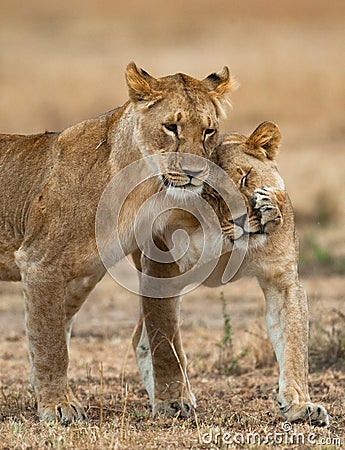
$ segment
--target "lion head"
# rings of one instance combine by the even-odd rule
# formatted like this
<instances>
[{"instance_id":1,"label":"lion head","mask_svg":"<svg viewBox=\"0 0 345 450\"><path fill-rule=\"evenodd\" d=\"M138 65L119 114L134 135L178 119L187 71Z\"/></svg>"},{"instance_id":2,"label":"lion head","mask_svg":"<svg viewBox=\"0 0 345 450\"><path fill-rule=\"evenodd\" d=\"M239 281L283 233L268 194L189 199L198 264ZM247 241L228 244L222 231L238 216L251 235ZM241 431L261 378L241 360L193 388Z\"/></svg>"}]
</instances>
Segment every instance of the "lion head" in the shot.
<instances>
[{"instance_id":1,"label":"lion head","mask_svg":"<svg viewBox=\"0 0 345 450\"><path fill-rule=\"evenodd\" d=\"M211 74L201 81L181 73L160 78L155 78L142 69L138 68L134 63L130 63L126 70L126 79L129 91L130 101L137 117L134 132L134 139L143 156L157 155L157 162L163 183L168 188L201 189L202 184L207 178L209 171L207 162L216 146L218 137L219 119L228 100L227 94L235 88L235 82L230 76L229 70L226 66L220 72Z\"/></svg>"},{"instance_id":2,"label":"lion head","mask_svg":"<svg viewBox=\"0 0 345 450\"><path fill-rule=\"evenodd\" d=\"M241 214L236 215L236 205L226 202L218 192L208 186L204 190L204 196L210 202L218 216L224 237L229 237L232 241L246 235L251 234L253 241L255 233L259 235L267 232L267 228L263 226L261 218L261 211L257 209L255 191L263 187L269 187L270 202L269 207L272 214L277 213L277 218L280 213L279 209L285 199L284 190L284 183L279 173L275 159L277 155L281 139L280 131L277 125L271 122L262 122L249 137L236 133L228 135L222 137L219 145L213 154L212 161L221 167L232 181L234 191L241 195L234 196L235 201L240 199L244 207Z\"/></svg>"}]
</instances>

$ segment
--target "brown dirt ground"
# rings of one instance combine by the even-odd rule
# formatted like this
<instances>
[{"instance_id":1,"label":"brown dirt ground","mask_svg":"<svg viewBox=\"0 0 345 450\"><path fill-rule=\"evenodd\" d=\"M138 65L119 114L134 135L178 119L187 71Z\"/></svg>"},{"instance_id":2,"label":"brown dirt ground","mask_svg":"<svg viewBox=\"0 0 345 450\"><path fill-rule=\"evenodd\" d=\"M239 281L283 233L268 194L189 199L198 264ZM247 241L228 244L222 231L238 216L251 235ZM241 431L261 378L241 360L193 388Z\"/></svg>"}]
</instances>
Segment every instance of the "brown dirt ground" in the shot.
<instances>
[{"instance_id":1,"label":"brown dirt ground","mask_svg":"<svg viewBox=\"0 0 345 450\"><path fill-rule=\"evenodd\" d=\"M276 441L274 448L334 448L345 447L345 406L344 332L345 212L343 196L345 158L344 139L345 69L341 52L345 39L345 10L343 1L317 2L313 0L249 1L196 0L167 3L158 0L115 2L109 0L57 2L2 0L0 6L0 126L2 132L32 133L47 129L58 129L110 109L127 99L122 71L131 59L156 76L180 71L201 77L228 64L242 86L233 97L233 110L222 129L251 132L263 119L279 123L283 136L279 165L295 207L301 243L301 270L310 301L311 333L310 387L313 400L324 403L331 414L331 428L326 429L298 423L290 433L301 433L305 443L293 444ZM189 420L151 418L148 400L139 380L130 343L138 308L135 297L106 277L95 290L77 318L72 339L70 377L78 395L86 406L91 420L88 426L77 424L67 428L41 424L36 421L34 396L28 388L28 366L23 323L23 308L19 284L0 283L0 449L99 449L248 448L247 443L230 445L215 438L216 431L228 432L240 442L251 432L258 432L263 439L268 433L283 432L275 403L278 372L264 328L264 304L262 295L255 281L243 280L222 289L229 303L234 343L232 358L249 348L247 355L240 359L233 373L218 369L220 351L217 345L222 337L224 320L221 312L220 289L199 288L186 296L183 305L183 331L192 385L198 401L196 416ZM200 436L213 431L213 443L200 443Z\"/></svg>"},{"instance_id":2,"label":"brown dirt ground","mask_svg":"<svg viewBox=\"0 0 345 450\"><path fill-rule=\"evenodd\" d=\"M223 324L219 289L199 288L186 296L183 307L183 332L192 385L198 401L197 415L188 421L176 420L152 419L148 399L139 380L130 341L136 320L138 307L135 296L120 288L108 277L99 284L81 311L75 324L71 347L70 377L72 385L86 407L91 421L89 426L75 424L68 428L38 424L35 413L35 401L28 385L28 366L23 323L23 308L19 285L13 286L2 283L0 302L2 320L0 338L2 397L0 401L0 423L2 448L80 448L84 449L129 448L227 448L220 445L201 444L198 437L210 432L229 432L235 439L246 439L250 432L259 433L263 440L268 433L283 432L275 401L278 372L269 343L263 329L264 304L260 288L250 280L244 280L225 287L222 292L229 303L228 308L232 320L235 357L245 349L249 349L248 355L240 360L235 371L228 373L218 368L220 351L217 345L221 341ZM345 382L344 365L337 362L313 369L310 378L310 389L313 400L324 403L328 408L331 418L331 427L327 429L299 423L287 435L301 433L307 445L312 433L317 441L340 438L344 442L344 402ZM342 310L343 298L339 293L344 290L345 281L339 277L318 280L311 278L304 280L309 295L312 327L314 322L321 323L324 315L329 316L333 309ZM313 448L307 447L289 445L285 448ZM314 340L311 347L315 350Z\"/></svg>"}]
</instances>

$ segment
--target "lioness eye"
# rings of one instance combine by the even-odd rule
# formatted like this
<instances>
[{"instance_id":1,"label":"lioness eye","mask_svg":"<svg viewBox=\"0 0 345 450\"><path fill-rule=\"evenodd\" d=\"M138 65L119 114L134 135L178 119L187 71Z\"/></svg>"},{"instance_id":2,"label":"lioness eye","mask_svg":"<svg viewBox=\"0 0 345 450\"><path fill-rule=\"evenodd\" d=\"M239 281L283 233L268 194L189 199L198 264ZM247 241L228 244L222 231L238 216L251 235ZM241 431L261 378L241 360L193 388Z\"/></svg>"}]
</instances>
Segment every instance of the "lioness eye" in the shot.
<instances>
[{"instance_id":1,"label":"lioness eye","mask_svg":"<svg viewBox=\"0 0 345 450\"><path fill-rule=\"evenodd\" d=\"M252 166L247 172L245 175L245 176L242 177L240 181L240 186L241 188L247 185L247 179L252 170Z\"/></svg>"},{"instance_id":2,"label":"lioness eye","mask_svg":"<svg viewBox=\"0 0 345 450\"><path fill-rule=\"evenodd\" d=\"M245 175L240 181L240 186L241 188L245 186L246 186L247 180L247 175Z\"/></svg>"},{"instance_id":3,"label":"lioness eye","mask_svg":"<svg viewBox=\"0 0 345 450\"><path fill-rule=\"evenodd\" d=\"M217 130L213 129L209 128L210 129L206 129L205 128L204 133L205 138L213 135L216 131Z\"/></svg>"},{"instance_id":4,"label":"lioness eye","mask_svg":"<svg viewBox=\"0 0 345 450\"><path fill-rule=\"evenodd\" d=\"M176 124L172 123L167 123L169 124L163 124L163 127L167 130L171 132L172 132L177 135L178 129Z\"/></svg>"}]
</instances>

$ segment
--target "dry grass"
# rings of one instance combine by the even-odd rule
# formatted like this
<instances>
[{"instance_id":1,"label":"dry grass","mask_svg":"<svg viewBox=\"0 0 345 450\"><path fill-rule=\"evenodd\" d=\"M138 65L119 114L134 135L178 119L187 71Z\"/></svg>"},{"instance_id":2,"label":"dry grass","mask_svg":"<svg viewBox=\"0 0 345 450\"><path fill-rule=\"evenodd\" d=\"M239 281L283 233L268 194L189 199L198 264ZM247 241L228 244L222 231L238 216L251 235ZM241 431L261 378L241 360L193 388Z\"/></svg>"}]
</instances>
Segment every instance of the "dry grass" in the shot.
<instances>
[{"instance_id":1,"label":"dry grass","mask_svg":"<svg viewBox=\"0 0 345 450\"><path fill-rule=\"evenodd\" d=\"M125 65L132 59L157 76L180 71L202 77L228 63L242 86L233 99L234 109L222 129L249 132L262 120L273 120L279 124L284 138L279 164L295 207L302 244L302 267L310 302L311 325L310 386L313 400L325 403L331 415L331 428L327 430L306 424L295 425L294 430L306 436L311 432L319 437L340 438L345 446L344 307L344 279L336 274L344 274L345 241L344 236L345 211L343 207L343 169L345 165L343 110L345 94L345 69L340 53L344 40L344 1L317 2L313 0L249 1L176 1L170 4L158 0L115 2L110 0L57 2L2 0L0 4L0 131L29 133L49 129L59 129L112 108L126 100L123 72ZM263 436L270 432L281 431L281 422L275 403L278 374L271 347L264 330L264 308L262 296L254 282L244 281L224 288L232 325L232 349L220 357L218 343L222 340L224 320L219 301L219 290L198 289L187 296L183 310L183 327L192 385L198 400L197 419L188 420L152 418L147 397L139 381L132 352L126 354L137 315L137 299L106 279L95 291L79 315L72 340L70 377L75 390L89 412L90 423L65 427L37 423L35 399L28 389L28 368L23 329L23 311L19 285L0 284L0 449L123 449L228 448L226 443L201 444L199 436L213 429L235 433L258 432ZM274 448L315 448L315 445L281 445ZM340 448L325 441L318 449Z\"/></svg>"},{"instance_id":2,"label":"dry grass","mask_svg":"<svg viewBox=\"0 0 345 450\"><path fill-rule=\"evenodd\" d=\"M2 420L0 426L2 448L17 449L41 448L68 449L100 449L169 448L213 448L209 445L201 445L200 435L216 430L228 431L232 434L255 432L265 436L269 432L281 432L281 420L277 412L274 399L276 388L277 370L272 368L251 371L245 374L228 376L210 372L196 373L192 370L192 381L198 399L197 424L194 417L188 420L155 418L151 417L147 399L132 365L127 368L124 380L125 390L121 384L121 376L114 376L109 368L104 369L103 388L98 366L93 367L94 373L77 374L72 377L72 382L80 399L88 406L89 424L74 424L68 428L56 424L48 425L37 422L34 396L27 392L25 384L14 376L7 381L11 384L2 388L1 410ZM345 378L342 372L331 370L311 377L311 385L314 399L326 403L331 413L332 425L330 430L307 425L295 425L293 430L306 436L311 432L320 437L344 437L344 406L341 400L345 383ZM24 353L23 349L15 358L22 373L27 371L23 361ZM99 341L96 347L101 347L104 352L112 351L108 341ZM73 345L85 353L85 342L77 338ZM89 345L88 350L92 352L96 349ZM299 445L288 448L304 448Z\"/></svg>"},{"instance_id":3,"label":"dry grass","mask_svg":"<svg viewBox=\"0 0 345 450\"><path fill-rule=\"evenodd\" d=\"M67 428L56 424L40 424L37 420L34 395L28 389L28 367L22 321L18 319L21 303L18 291L3 283L2 299L7 299L7 312L3 311L3 317L11 317L11 310L17 313L14 330L2 328L0 336L1 373L0 418L1 448L18 449L52 448L57 449L92 449L227 448L227 445L213 445L200 442L200 436L210 432L229 432L234 437L248 436L252 432L259 433L263 439L269 433L282 432L281 419L276 406L278 370L272 355L272 351L263 328L262 296L254 284L244 281L224 288L224 296L228 303L227 310L231 318L233 351L236 356L246 350L246 357L238 359L234 370L224 370L220 367L218 344L224 336L224 315L219 297L219 291L202 288L189 294L185 300L183 311L183 334L190 363L189 370L192 386L198 402L197 414L189 420L152 418L147 396L140 382L132 351L128 352L130 338L135 322L137 305L133 296L118 288L109 278L98 286L78 318L71 344L70 375L72 386L86 408L90 419L90 424L75 424ZM311 432L320 438L345 439L345 409L343 400L345 389L345 363L342 351L336 352L334 345L343 342L343 316L337 312L344 302L338 293L345 287L344 280L336 278L322 281L305 280L311 304L311 366L310 387L312 399L326 404L331 417L331 428L326 429L304 424L295 424L291 433L302 433L305 440ZM313 446L289 445L283 448L313 448ZM335 444L319 448L339 448ZM333 292L328 290L329 283L334 286ZM2 300L0 307L4 306L6 301ZM325 300L325 291L330 294ZM202 313L207 310L208 318Z\"/></svg>"},{"instance_id":4,"label":"dry grass","mask_svg":"<svg viewBox=\"0 0 345 450\"><path fill-rule=\"evenodd\" d=\"M338 367L344 370L345 368L345 315L339 309L333 309L328 311L327 315L321 314L318 318L313 320L311 324L311 342L310 346L311 368L313 370L321 370L330 367Z\"/></svg>"}]
</instances>

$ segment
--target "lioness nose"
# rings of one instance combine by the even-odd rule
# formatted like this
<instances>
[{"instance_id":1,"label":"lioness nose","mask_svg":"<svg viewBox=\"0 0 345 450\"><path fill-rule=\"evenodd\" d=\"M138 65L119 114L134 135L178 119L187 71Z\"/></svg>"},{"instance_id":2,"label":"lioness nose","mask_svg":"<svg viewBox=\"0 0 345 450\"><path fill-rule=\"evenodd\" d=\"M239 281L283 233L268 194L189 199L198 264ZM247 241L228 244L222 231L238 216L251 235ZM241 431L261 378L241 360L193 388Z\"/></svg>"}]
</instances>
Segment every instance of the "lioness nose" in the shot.
<instances>
[{"instance_id":1,"label":"lioness nose","mask_svg":"<svg viewBox=\"0 0 345 450\"><path fill-rule=\"evenodd\" d=\"M245 223L248 217L247 213L244 214L234 219L233 222L236 225L244 229Z\"/></svg>"},{"instance_id":2,"label":"lioness nose","mask_svg":"<svg viewBox=\"0 0 345 450\"><path fill-rule=\"evenodd\" d=\"M206 167L202 168L194 169L183 168L183 170L184 174L191 178L195 178L206 179L208 174L208 168Z\"/></svg>"}]
</instances>

